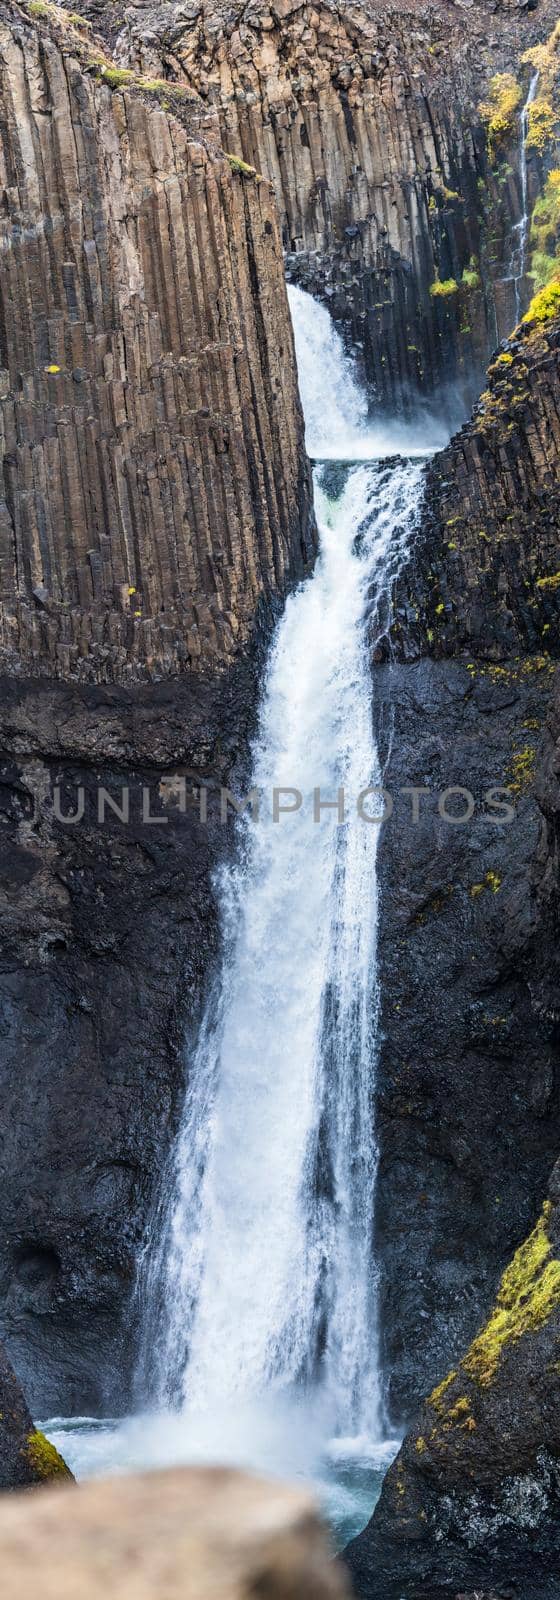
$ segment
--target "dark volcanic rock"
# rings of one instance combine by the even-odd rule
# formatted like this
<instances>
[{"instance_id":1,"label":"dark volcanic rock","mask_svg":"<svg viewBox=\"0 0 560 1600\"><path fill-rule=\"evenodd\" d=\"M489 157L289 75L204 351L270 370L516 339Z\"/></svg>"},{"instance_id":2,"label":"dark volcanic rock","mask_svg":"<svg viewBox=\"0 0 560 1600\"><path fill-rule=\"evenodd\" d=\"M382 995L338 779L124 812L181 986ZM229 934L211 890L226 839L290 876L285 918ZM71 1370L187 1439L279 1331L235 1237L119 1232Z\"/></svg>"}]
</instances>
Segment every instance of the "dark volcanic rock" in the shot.
<instances>
[{"instance_id":1,"label":"dark volcanic rock","mask_svg":"<svg viewBox=\"0 0 560 1600\"><path fill-rule=\"evenodd\" d=\"M0 1346L0 1491L28 1487L39 1483L71 1479L72 1475L56 1449L34 1425L21 1387L1 1345Z\"/></svg>"},{"instance_id":2,"label":"dark volcanic rock","mask_svg":"<svg viewBox=\"0 0 560 1600\"><path fill-rule=\"evenodd\" d=\"M384 780L396 806L379 842L382 906L379 941L381 1023L377 1083L378 1170L376 1212L382 1359L387 1378L386 1402L393 1427L411 1420L420 1398L464 1348L492 1297L497 1275L529 1227L557 1153L560 1104L558 902L541 785L552 764L545 716L556 670L550 660L526 658L502 667L456 661L387 666L375 669L375 703L381 729L392 728ZM455 786L473 795L474 815L459 826L439 815L438 799ZM460 793L443 802L448 816L467 814L471 803ZM418 787L418 822L413 821L411 796L401 791ZM548 777L547 806L552 814L552 777ZM485 798L498 790L502 809ZM511 804L510 820L503 821L503 802Z\"/></svg>"},{"instance_id":3,"label":"dark volcanic rock","mask_svg":"<svg viewBox=\"0 0 560 1600\"><path fill-rule=\"evenodd\" d=\"M256 658L248 655L243 665L217 681L186 677L172 685L82 686L3 680L0 719L0 882L3 900L3 948L0 966L1 1112L3 1132L0 1297L2 1330L37 1415L62 1411L119 1412L130 1403L129 1379L135 1351L131 1298L139 1249L172 1141L202 995L216 956L218 935L211 871L232 845L232 822L221 824L218 791L223 782L240 794L256 695ZM122 811L128 791L129 821L124 823L103 797L103 790ZM208 821L200 821L200 787L208 794ZM70 817L83 806L83 818L75 823L57 820Z\"/></svg>"},{"instance_id":4,"label":"dark volcanic rock","mask_svg":"<svg viewBox=\"0 0 560 1600\"><path fill-rule=\"evenodd\" d=\"M548 1198L533 1230L504 1272L489 1319L458 1364L430 1395L388 1474L372 1522L345 1552L358 1594L368 1600L468 1600L474 1595L497 1600L557 1600L560 1549L560 1167L555 1166Z\"/></svg>"}]
</instances>

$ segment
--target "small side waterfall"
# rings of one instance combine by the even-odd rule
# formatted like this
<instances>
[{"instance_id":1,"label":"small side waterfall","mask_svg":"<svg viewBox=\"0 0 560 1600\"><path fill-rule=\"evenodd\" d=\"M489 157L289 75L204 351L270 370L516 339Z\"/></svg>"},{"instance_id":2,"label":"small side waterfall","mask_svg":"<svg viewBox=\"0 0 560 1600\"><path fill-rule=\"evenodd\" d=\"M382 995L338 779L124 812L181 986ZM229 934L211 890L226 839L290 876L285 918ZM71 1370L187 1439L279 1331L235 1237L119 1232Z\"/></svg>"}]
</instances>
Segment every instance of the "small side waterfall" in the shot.
<instances>
[{"instance_id":1,"label":"small side waterfall","mask_svg":"<svg viewBox=\"0 0 560 1600\"><path fill-rule=\"evenodd\" d=\"M521 202L521 213L511 232L511 247L507 273L502 281L512 283L514 288L515 302L515 322L519 322L524 308L522 302L522 289L525 276L529 227L526 141L529 127L529 109L535 98L539 75L536 71L532 76L526 99L519 118L519 171Z\"/></svg>"},{"instance_id":2,"label":"small side waterfall","mask_svg":"<svg viewBox=\"0 0 560 1600\"><path fill-rule=\"evenodd\" d=\"M224 931L224 959L188 1070L188 1084L176 1156L175 1185L150 1277L164 1315L149 1353L161 1405L181 1405L186 1421L206 1417L223 1420L249 1408L256 1436L283 1406L320 1417L321 1440L383 1437L378 1377L373 1212L376 1154L372 1093L375 1073L377 1013L376 947L378 907L376 865L379 825L364 816L379 813L381 800L370 795L359 815L358 796L383 782L373 729L371 651L390 611L390 594L416 522L422 494L422 463L409 459L378 460L380 436L367 431L365 399L327 311L299 288L290 291L309 452L324 462L314 470L321 550L313 576L289 597L271 648L254 748L251 787L260 796L259 820L247 812L238 825L237 859L217 883Z\"/></svg>"}]
</instances>

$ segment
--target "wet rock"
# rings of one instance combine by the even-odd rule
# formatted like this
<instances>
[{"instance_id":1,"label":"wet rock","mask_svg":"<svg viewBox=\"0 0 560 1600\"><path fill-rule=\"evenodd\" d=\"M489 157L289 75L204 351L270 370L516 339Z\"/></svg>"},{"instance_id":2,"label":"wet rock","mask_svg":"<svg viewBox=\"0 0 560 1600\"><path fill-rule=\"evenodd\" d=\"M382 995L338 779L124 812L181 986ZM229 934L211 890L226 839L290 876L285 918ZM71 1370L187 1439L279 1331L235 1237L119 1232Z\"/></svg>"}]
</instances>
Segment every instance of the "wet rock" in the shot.
<instances>
[{"instance_id":1,"label":"wet rock","mask_svg":"<svg viewBox=\"0 0 560 1600\"><path fill-rule=\"evenodd\" d=\"M531 1232L503 1274L490 1316L454 1369L435 1387L388 1473L376 1511L367 1529L349 1546L346 1555L358 1594L366 1600L455 1600L459 1592L519 1600L555 1600L560 1549L560 1368L557 1357L560 1332L560 1219L558 1211L558 1167L548 1196Z\"/></svg>"},{"instance_id":2,"label":"wet rock","mask_svg":"<svg viewBox=\"0 0 560 1600\"><path fill-rule=\"evenodd\" d=\"M0 1490L12 1490L55 1481L71 1480L72 1475L56 1449L34 1425L21 1386L0 1344Z\"/></svg>"}]
</instances>

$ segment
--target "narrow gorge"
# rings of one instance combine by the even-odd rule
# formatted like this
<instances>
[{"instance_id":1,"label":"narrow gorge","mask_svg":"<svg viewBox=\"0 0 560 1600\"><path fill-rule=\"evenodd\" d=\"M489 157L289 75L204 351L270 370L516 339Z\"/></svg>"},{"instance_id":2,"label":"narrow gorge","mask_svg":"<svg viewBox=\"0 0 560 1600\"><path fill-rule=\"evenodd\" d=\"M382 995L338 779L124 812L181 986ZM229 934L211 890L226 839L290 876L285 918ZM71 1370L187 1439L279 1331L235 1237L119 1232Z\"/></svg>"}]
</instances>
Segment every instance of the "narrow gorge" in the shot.
<instances>
[{"instance_id":1,"label":"narrow gorge","mask_svg":"<svg viewBox=\"0 0 560 1600\"><path fill-rule=\"evenodd\" d=\"M356 1595L373 1600L558 1600L560 1239L557 1226L560 1010L558 973L560 354L560 24L550 0L379 5L377 0L167 0L159 7L88 0L82 15L46 0L1 5L0 403L3 465L0 529L0 872L4 909L0 1001L4 1197L0 1243L0 1333L35 1420L79 1480L108 1471L216 1461L313 1483ZM18 1397L6 1461L29 1416Z\"/></svg>"}]
</instances>

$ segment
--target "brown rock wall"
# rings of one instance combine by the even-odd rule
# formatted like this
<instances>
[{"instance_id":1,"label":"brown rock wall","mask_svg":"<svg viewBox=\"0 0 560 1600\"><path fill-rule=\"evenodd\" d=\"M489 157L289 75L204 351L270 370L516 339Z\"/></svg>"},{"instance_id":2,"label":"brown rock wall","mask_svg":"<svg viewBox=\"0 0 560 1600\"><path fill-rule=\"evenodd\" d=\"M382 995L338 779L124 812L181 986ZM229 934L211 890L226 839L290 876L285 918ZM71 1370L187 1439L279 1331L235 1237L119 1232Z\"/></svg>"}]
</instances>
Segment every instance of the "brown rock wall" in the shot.
<instances>
[{"instance_id":1,"label":"brown rock wall","mask_svg":"<svg viewBox=\"0 0 560 1600\"><path fill-rule=\"evenodd\" d=\"M1 157L5 194L0 261L1 418L4 486L1 508L2 663L7 669L101 680L173 674L187 667L223 666L249 634L257 609L299 575L312 551L309 483L274 200L267 182L233 172L217 146L215 121L194 101L172 113L156 94L99 82L75 29L41 21L32 27L14 6L1 19L2 101Z\"/></svg>"}]
</instances>

